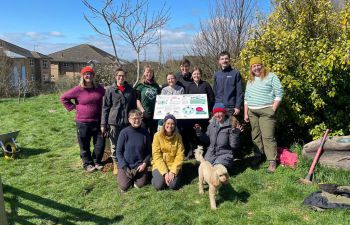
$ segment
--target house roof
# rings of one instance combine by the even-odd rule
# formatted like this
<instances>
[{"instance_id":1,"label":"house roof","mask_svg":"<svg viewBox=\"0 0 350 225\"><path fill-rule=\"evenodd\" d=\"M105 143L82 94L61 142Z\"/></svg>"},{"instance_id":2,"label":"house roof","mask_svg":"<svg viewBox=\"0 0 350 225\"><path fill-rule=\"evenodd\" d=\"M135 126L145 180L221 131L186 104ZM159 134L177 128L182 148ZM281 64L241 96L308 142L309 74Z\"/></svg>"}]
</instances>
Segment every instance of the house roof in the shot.
<instances>
[{"instance_id":1,"label":"house roof","mask_svg":"<svg viewBox=\"0 0 350 225\"><path fill-rule=\"evenodd\" d=\"M18 46L8 42L1 39L0 40L0 47L7 56L11 58L33 58L38 59L45 58L49 59L50 57L48 56L35 51L31 51Z\"/></svg>"},{"instance_id":2,"label":"house roof","mask_svg":"<svg viewBox=\"0 0 350 225\"><path fill-rule=\"evenodd\" d=\"M52 57L52 62L61 62L82 63L86 63L90 61L95 61L99 63L115 63L115 56L112 55L92 45L86 44L83 44L76 46L53 53L49 54L50 57ZM121 60L122 62L126 62L125 60Z\"/></svg>"}]
</instances>

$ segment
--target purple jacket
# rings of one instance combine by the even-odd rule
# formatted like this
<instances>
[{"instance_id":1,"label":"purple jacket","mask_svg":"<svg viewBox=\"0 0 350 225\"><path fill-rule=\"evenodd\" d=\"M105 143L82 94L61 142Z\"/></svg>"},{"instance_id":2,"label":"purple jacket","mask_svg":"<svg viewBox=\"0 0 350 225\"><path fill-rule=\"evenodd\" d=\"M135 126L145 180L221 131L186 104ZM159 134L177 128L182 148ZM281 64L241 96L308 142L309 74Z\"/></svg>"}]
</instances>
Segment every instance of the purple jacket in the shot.
<instances>
[{"instance_id":1,"label":"purple jacket","mask_svg":"<svg viewBox=\"0 0 350 225\"><path fill-rule=\"evenodd\" d=\"M69 111L76 109L77 113L76 114L76 122L99 122L101 118L101 114L103 97L105 93L105 89L101 86L94 88L83 88L79 86L76 86L63 94L60 99L65 108Z\"/></svg>"}]
</instances>

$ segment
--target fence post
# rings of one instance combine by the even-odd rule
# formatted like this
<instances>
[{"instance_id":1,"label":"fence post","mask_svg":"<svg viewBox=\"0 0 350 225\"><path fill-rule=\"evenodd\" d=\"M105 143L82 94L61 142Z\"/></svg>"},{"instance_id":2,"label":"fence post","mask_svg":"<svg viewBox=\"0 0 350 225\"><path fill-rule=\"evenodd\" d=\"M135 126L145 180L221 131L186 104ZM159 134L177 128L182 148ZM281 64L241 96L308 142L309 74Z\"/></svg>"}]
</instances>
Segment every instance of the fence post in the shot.
<instances>
[{"instance_id":1,"label":"fence post","mask_svg":"<svg viewBox=\"0 0 350 225\"><path fill-rule=\"evenodd\" d=\"M6 216L5 209L4 197L2 185L1 176L0 177L0 224L3 225L8 225Z\"/></svg>"}]
</instances>

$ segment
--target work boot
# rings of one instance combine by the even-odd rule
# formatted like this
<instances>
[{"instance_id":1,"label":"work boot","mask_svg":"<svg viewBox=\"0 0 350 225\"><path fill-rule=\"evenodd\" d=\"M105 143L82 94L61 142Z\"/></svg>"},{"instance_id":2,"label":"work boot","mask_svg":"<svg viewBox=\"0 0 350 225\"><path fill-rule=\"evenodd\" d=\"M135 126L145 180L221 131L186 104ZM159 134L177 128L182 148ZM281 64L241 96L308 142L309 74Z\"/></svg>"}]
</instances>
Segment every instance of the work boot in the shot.
<instances>
[{"instance_id":1,"label":"work boot","mask_svg":"<svg viewBox=\"0 0 350 225\"><path fill-rule=\"evenodd\" d=\"M267 168L267 172L270 173L274 173L276 169L276 161L274 160L270 160L269 163L269 167Z\"/></svg>"},{"instance_id":2,"label":"work boot","mask_svg":"<svg viewBox=\"0 0 350 225\"><path fill-rule=\"evenodd\" d=\"M117 175L118 174L117 161L115 160L113 160L113 175Z\"/></svg>"}]
</instances>

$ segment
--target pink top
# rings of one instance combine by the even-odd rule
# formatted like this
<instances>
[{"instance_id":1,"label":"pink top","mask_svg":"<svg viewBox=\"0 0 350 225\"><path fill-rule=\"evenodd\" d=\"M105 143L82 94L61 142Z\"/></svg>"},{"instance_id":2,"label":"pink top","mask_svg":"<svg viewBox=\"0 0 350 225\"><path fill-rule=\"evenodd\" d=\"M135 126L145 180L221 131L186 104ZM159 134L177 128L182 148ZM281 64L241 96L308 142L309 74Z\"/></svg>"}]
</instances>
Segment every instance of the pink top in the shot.
<instances>
[{"instance_id":1,"label":"pink top","mask_svg":"<svg viewBox=\"0 0 350 225\"><path fill-rule=\"evenodd\" d=\"M99 122L101 119L102 102L104 94L105 94L105 90L101 85L96 88L83 88L79 86L76 86L63 94L60 99L65 108L69 111L76 109L77 113L76 114L76 122Z\"/></svg>"}]
</instances>

